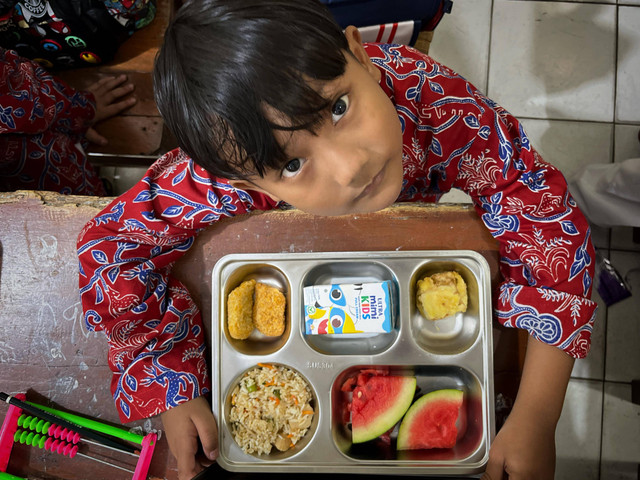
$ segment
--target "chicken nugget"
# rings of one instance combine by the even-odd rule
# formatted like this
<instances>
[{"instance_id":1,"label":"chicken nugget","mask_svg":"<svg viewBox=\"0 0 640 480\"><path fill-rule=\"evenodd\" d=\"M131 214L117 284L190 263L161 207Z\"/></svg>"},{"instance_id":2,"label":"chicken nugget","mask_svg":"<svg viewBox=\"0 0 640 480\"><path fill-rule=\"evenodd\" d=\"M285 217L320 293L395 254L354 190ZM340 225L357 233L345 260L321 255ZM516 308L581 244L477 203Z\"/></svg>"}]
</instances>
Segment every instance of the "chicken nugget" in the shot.
<instances>
[{"instance_id":1,"label":"chicken nugget","mask_svg":"<svg viewBox=\"0 0 640 480\"><path fill-rule=\"evenodd\" d=\"M467 308L468 297L466 284L460 275L456 271L437 273L418 281L417 286L416 304L420 312L429 320L438 320L454 314L458 312L465 312Z\"/></svg>"},{"instance_id":2,"label":"chicken nugget","mask_svg":"<svg viewBox=\"0 0 640 480\"><path fill-rule=\"evenodd\" d=\"M254 303L254 291L256 284L256 280L252 279L243 282L237 287L229 293L227 301L227 324L229 333L233 339L245 339L249 337L254 329L252 315Z\"/></svg>"},{"instance_id":3,"label":"chicken nugget","mask_svg":"<svg viewBox=\"0 0 640 480\"><path fill-rule=\"evenodd\" d=\"M256 283L255 288L253 311L253 322L255 327L263 334L269 336L279 336L284 333L285 325L284 315L286 302L284 294L276 288L262 283Z\"/></svg>"}]
</instances>

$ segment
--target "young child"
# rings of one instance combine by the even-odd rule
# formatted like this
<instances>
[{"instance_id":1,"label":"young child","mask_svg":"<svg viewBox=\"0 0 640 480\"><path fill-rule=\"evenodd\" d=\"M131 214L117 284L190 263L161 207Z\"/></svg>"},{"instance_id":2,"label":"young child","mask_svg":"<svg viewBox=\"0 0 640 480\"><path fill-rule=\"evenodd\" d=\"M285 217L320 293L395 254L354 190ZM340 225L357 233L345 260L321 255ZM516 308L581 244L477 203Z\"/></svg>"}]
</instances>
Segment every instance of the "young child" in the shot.
<instances>
[{"instance_id":1,"label":"young child","mask_svg":"<svg viewBox=\"0 0 640 480\"><path fill-rule=\"evenodd\" d=\"M126 83L126 76L106 77L88 87L87 91L77 91L35 62L19 56L15 51L0 47L0 191L29 190L45 190L68 194L104 195L105 191L102 182L88 161L85 150L90 142L104 145L108 141L92 128L94 124L132 106L136 101L135 97L128 96L133 90L133 84Z\"/></svg>"},{"instance_id":2,"label":"young child","mask_svg":"<svg viewBox=\"0 0 640 480\"><path fill-rule=\"evenodd\" d=\"M288 204L315 215L339 215L378 211L397 201L434 201L453 187L469 192L484 223L501 245L503 282L494 303L497 317L501 324L531 332L520 389L511 414L492 444L486 478L500 479L505 471L513 478L553 478L555 459L554 435L574 359L587 355L596 305L589 300L594 256L588 223L577 209L560 172L543 161L531 145L517 119L449 69L413 49L396 45L361 45L358 31L350 26L344 33L317 0L196 0L185 3L169 27L155 69L156 98L161 113L182 147L160 158L134 188L116 200L86 226L79 236L80 286L87 325L106 332L110 343L109 361L114 373L112 391L123 422L161 413L168 441L177 460L180 479L187 479L202 468L195 457L199 441L211 461L217 456L217 431L210 407L202 395L210 391L200 313L183 287L171 275L171 265L190 248L196 234L219 219Z\"/></svg>"}]
</instances>

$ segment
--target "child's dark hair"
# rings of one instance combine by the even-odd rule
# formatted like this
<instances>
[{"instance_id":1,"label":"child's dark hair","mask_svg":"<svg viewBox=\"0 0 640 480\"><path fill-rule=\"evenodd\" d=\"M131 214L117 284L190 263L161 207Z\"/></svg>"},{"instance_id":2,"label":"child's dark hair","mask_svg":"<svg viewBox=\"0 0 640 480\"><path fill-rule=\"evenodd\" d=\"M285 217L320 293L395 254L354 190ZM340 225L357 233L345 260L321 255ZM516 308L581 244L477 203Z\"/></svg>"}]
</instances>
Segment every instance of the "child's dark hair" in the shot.
<instances>
[{"instance_id":1,"label":"child's dark hair","mask_svg":"<svg viewBox=\"0 0 640 480\"><path fill-rule=\"evenodd\" d=\"M210 173L227 178L245 178L249 175L263 175L267 169L281 169L288 160L274 136L274 130L307 130L312 131L326 115L330 102L310 85L309 80L329 81L341 76L345 69L348 44L342 31L324 5L316 0L190 0L180 7L165 34L164 43L157 57L154 72L154 89L157 105L168 127L176 137L181 148ZM283 114L282 125L267 117L267 111Z\"/></svg>"}]
</instances>

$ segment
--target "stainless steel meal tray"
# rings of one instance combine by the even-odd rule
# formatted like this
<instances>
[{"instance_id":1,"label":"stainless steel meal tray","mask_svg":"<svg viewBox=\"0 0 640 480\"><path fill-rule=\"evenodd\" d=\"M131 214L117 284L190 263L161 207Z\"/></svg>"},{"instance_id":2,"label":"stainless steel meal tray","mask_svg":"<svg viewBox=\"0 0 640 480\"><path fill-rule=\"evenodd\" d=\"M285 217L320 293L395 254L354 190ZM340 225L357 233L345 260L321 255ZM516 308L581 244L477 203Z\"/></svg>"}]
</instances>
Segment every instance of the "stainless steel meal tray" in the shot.
<instances>
[{"instance_id":1,"label":"stainless steel meal tray","mask_svg":"<svg viewBox=\"0 0 640 480\"><path fill-rule=\"evenodd\" d=\"M216 263L212 275L212 351L213 411L219 423L219 464L229 471L324 472L413 475L470 475L482 472L488 459L489 448L495 433L494 420L490 271L485 258L472 250L444 251L324 252L295 254L237 254L225 256ZM386 368L390 373L415 375L421 394L443 388L459 388L465 393L466 430L453 449L396 451L393 442L386 446L380 442L352 445L350 431L343 425L347 413L341 387L345 380L366 368ZM259 363L281 364L297 371L310 385L313 391L315 415L310 429L292 450L259 456L245 454L234 440L228 420L231 392L243 374ZM395 288L392 332L356 338L305 334L303 287L321 284L379 282L389 280ZM248 277L281 288L287 300L285 333L280 337L266 337L255 331L246 341L230 338L226 325L226 299L230 291ZM469 298L467 311L449 319L428 322L416 309L416 281L432 273L456 270L467 283Z\"/></svg>"}]
</instances>

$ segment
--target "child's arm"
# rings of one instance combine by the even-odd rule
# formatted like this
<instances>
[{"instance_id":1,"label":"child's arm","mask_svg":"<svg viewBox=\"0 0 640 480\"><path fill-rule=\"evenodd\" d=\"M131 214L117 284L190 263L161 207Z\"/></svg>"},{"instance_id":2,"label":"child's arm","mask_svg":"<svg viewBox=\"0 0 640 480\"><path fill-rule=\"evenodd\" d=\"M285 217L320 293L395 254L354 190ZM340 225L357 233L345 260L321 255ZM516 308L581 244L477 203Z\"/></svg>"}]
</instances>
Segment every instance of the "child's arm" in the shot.
<instances>
[{"instance_id":1,"label":"child's arm","mask_svg":"<svg viewBox=\"0 0 640 480\"><path fill-rule=\"evenodd\" d=\"M86 133L89 141L105 145L106 140L90 127L94 123L117 114L135 103L135 97L121 99L133 91L133 84L124 84L127 76L106 77L88 87L87 91L78 91L48 72L35 62L18 56L15 51L0 48L0 104L3 108L0 112L0 133L37 134L52 129L71 135L82 135Z\"/></svg>"},{"instance_id":2,"label":"child's arm","mask_svg":"<svg viewBox=\"0 0 640 480\"><path fill-rule=\"evenodd\" d=\"M150 167L145 178L124 195L116 199L84 227L78 238L78 251L80 263L80 290L85 322L89 329L104 331L109 342L109 365L114 373L111 388L121 421L127 422L155 415L184 404L172 417L182 417L184 430L167 427L169 431L184 435L190 428L210 432L214 425L202 430L198 425L212 423L210 408L206 415L200 407L195 415L191 410L206 401L190 402L208 392L210 383L206 366L204 333L200 313L185 288L170 274L172 265L192 246L196 233L220 219L245 213L250 210L274 208L269 198L257 194L252 196L210 176L179 150L167 154ZM169 439L170 445L180 445L179 440ZM188 461L179 458L179 465Z\"/></svg>"},{"instance_id":3,"label":"child's arm","mask_svg":"<svg viewBox=\"0 0 640 480\"><path fill-rule=\"evenodd\" d=\"M78 92L48 72L35 62L18 56L15 51L0 49L0 104L5 108L0 117L0 133L13 133L36 134L54 128L64 133L77 134L84 134L95 114L95 101L93 94Z\"/></svg>"},{"instance_id":4,"label":"child's arm","mask_svg":"<svg viewBox=\"0 0 640 480\"><path fill-rule=\"evenodd\" d=\"M504 280L494 305L499 321L506 326L524 328L530 332L522 380L512 412L491 447L487 473L493 480L501 478L503 469L511 478L528 478L553 479L555 468L555 430L561 411L574 360L587 355L596 305L589 298L593 279L595 254L590 238L590 227L570 196L564 178L558 170L542 161L534 150L516 119L489 101L483 106L497 109L488 142L475 142L461 161L455 184L471 193L477 210L495 238L501 242L501 270ZM493 112L488 109L481 120L483 125ZM487 148L493 138L496 146Z\"/></svg>"},{"instance_id":5,"label":"child's arm","mask_svg":"<svg viewBox=\"0 0 640 480\"><path fill-rule=\"evenodd\" d=\"M505 326L523 328L531 334L526 360L525 374L512 413L504 427L498 433L490 454L492 480L502 478L501 466L523 474L521 478L552 478L554 466L554 431L561 409L574 358L584 357L588 352L596 304L589 299L594 275L594 250L591 242L589 225L570 195L564 177L555 167L544 162L532 146L518 120L497 104L484 96L463 78L424 55L403 47L380 47L381 52L372 60L387 71L389 85L404 127L405 154L415 157L416 173L411 187L404 190L409 198L435 198L454 187L470 193L477 211L493 236L500 242L502 284L494 305L498 320Z\"/></svg>"},{"instance_id":6,"label":"child's arm","mask_svg":"<svg viewBox=\"0 0 640 480\"><path fill-rule=\"evenodd\" d=\"M478 127L484 134L475 139L457 163L458 170L449 172L455 179L453 185L463 189L472 195L477 210L494 237L501 242L501 270L504 280L494 305L499 321L506 326L524 328L530 333L522 381L513 409L506 423L498 433L491 450L487 473L494 479L501 478L502 469L513 478L536 478L553 479L555 467L555 430L561 411L574 359L584 357L588 352L596 304L589 300L594 272L595 253L591 243L589 226L570 195L564 177L556 168L544 162L530 144L518 121L495 103L476 93L475 99L483 110Z\"/></svg>"},{"instance_id":7,"label":"child's arm","mask_svg":"<svg viewBox=\"0 0 640 480\"><path fill-rule=\"evenodd\" d=\"M529 337L523 373L516 401L510 414L491 447L489 461L483 479L494 480L502 478L504 470L511 478L530 478L553 479L555 466L555 429L561 413L566 389L574 362L573 358L556 348Z\"/></svg>"}]
</instances>

